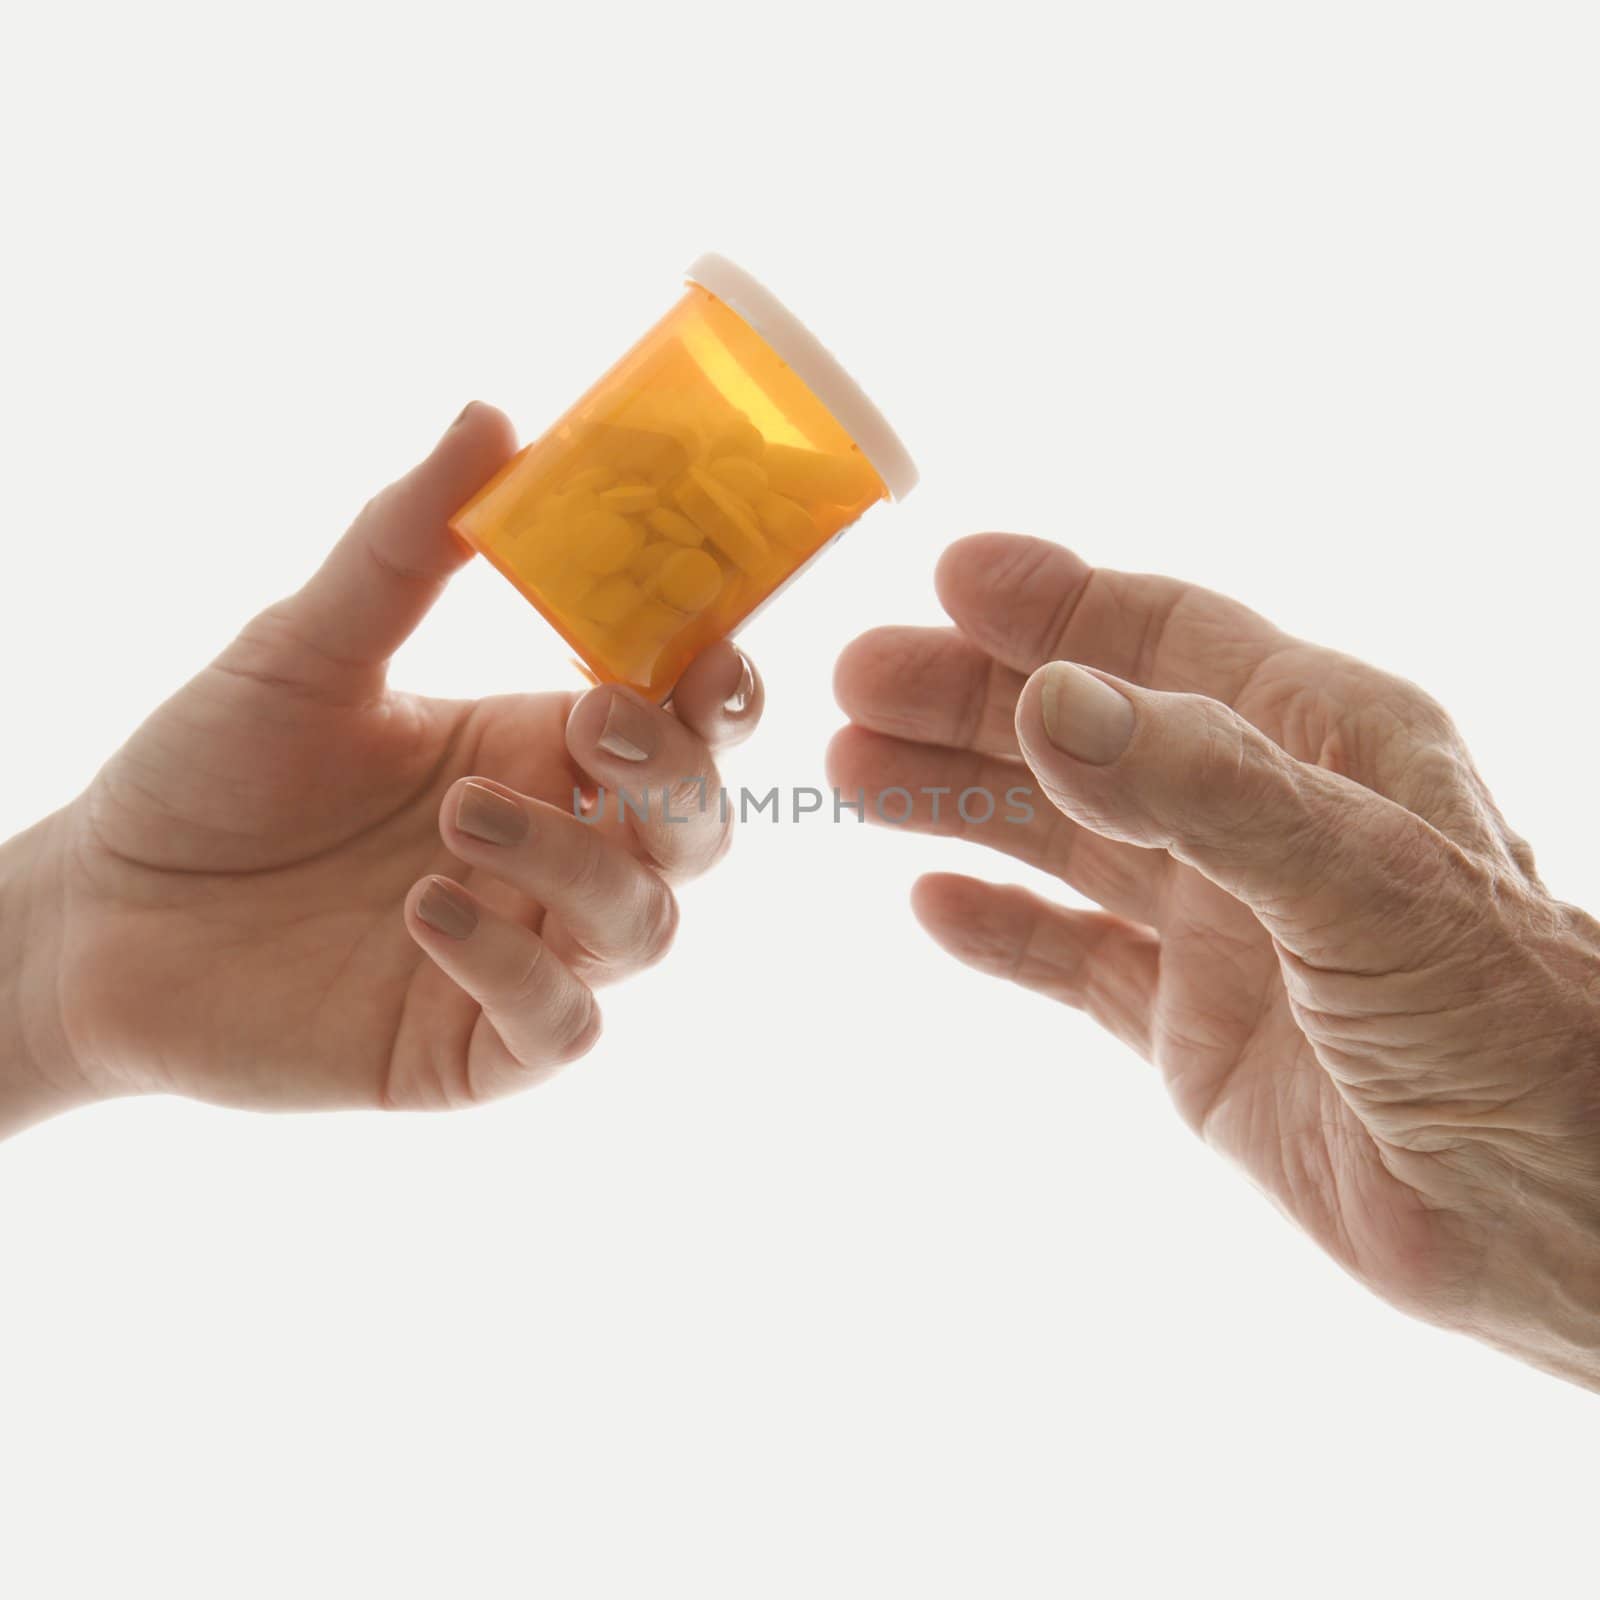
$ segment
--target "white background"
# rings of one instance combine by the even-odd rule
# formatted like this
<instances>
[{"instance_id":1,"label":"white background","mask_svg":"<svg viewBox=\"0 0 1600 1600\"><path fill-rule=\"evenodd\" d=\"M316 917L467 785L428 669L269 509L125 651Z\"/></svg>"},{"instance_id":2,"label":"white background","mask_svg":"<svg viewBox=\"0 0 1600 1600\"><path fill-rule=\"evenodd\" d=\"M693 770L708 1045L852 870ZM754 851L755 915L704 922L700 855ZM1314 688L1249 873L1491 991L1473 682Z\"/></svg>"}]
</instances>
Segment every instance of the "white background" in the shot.
<instances>
[{"instance_id":1,"label":"white background","mask_svg":"<svg viewBox=\"0 0 1600 1600\"><path fill-rule=\"evenodd\" d=\"M1580 4L736 5L16 8L0 36L5 245L0 400L8 558L0 598L5 833L72 797L123 735L263 603L297 584L368 493L419 455L469 397L493 399L536 433L677 294L681 266L714 247L762 274L832 345L902 430L925 474L905 508L878 511L746 634L771 688L767 726L728 766L735 783L821 783L836 648L873 622L934 620L933 560L962 531L1005 526L1061 537L1098 562L1192 575L1311 635L1418 678L1453 708L1556 891L1600 910L1594 733L1600 114L1594 8ZM1176 1123L1152 1074L1079 1017L956 968L914 926L905 888L933 865L1019 876L954 844L815 823L749 827L723 871L690 891L675 959L611 998L602 1050L532 1098L451 1119L248 1117L164 1100L111 1105L40 1127L0 1149L0 1591L8 1596L429 1595L603 1597L1573 1594L1593 1592L1597 1400L1390 1311L1346 1280ZM572 683L564 648L490 570L469 570L396 665L402 684L452 694Z\"/></svg>"}]
</instances>

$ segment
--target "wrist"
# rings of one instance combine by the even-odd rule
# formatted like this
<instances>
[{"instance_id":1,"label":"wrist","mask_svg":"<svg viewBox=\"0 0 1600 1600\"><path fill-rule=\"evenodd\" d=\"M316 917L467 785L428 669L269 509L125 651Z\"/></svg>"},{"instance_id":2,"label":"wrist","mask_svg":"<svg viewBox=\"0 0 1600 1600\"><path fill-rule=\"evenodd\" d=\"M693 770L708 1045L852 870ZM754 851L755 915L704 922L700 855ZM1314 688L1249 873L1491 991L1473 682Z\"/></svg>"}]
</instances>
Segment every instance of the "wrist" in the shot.
<instances>
[{"instance_id":1,"label":"wrist","mask_svg":"<svg viewBox=\"0 0 1600 1600\"><path fill-rule=\"evenodd\" d=\"M1504 1229L1489 1250L1486 1265L1495 1283L1473 1332L1491 1344L1531 1364L1600 1393L1600 1244L1592 1225L1575 1218L1547 1219L1542 1226Z\"/></svg>"},{"instance_id":2,"label":"wrist","mask_svg":"<svg viewBox=\"0 0 1600 1600\"><path fill-rule=\"evenodd\" d=\"M57 998L63 946L63 878L60 848L63 814L57 813L0 846L0 1138L96 1097L75 1063L67 1042Z\"/></svg>"},{"instance_id":3,"label":"wrist","mask_svg":"<svg viewBox=\"0 0 1600 1600\"><path fill-rule=\"evenodd\" d=\"M1551 906L1546 934L1524 941L1542 983L1522 991L1536 995L1541 1035L1507 1044L1501 1077L1514 1080L1515 1094L1485 1118L1469 1168L1478 1197L1482 1296L1478 1309L1480 1337L1539 1367L1600 1392L1600 1090L1600 924L1568 907Z\"/></svg>"}]
</instances>

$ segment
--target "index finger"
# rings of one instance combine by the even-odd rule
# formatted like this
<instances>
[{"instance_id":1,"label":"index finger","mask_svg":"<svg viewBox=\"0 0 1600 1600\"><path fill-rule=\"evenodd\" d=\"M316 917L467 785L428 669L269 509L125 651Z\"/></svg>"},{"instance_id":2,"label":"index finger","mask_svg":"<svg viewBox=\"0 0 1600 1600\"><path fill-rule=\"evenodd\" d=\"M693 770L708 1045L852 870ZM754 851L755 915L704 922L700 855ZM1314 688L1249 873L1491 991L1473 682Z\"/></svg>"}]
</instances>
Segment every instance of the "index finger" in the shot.
<instances>
[{"instance_id":1,"label":"index finger","mask_svg":"<svg viewBox=\"0 0 1600 1600\"><path fill-rule=\"evenodd\" d=\"M1071 551L1047 541L1016 534L984 533L959 540L945 551L936 571L937 594L952 620L979 647L1007 667L1026 676L1050 660L1070 660L1101 669L1145 688L1202 694L1231 705L1262 662L1292 641L1262 617L1227 597L1175 579L1092 567Z\"/></svg>"}]
</instances>

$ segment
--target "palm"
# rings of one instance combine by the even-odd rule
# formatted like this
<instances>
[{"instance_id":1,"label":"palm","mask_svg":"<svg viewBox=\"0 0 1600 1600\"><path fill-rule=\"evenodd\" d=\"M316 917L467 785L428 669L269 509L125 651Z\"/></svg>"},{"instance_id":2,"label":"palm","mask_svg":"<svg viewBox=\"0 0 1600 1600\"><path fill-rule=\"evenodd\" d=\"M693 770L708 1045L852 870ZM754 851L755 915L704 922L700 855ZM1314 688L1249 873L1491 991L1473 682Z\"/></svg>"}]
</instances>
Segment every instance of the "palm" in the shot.
<instances>
[{"instance_id":1,"label":"palm","mask_svg":"<svg viewBox=\"0 0 1600 1600\"><path fill-rule=\"evenodd\" d=\"M1411 1244L1421 1205L1385 1166L1375 1140L1338 1089L1291 1010L1275 944L1255 914L1204 876L1161 852L1118 842L1048 811L1038 827L957 828L947 813L933 831L964 833L1046 869L1123 919L1153 929L1139 980L1085 993L1080 972L1083 945L1098 938L1097 914L1051 909L1030 895L965 878L938 876L919 885L919 912L935 935L963 959L1088 1008L1157 1063L1185 1120L1241 1165L1340 1260L1363 1275L1387 1276ZM1004 535L984 535L955 546L941 571L940 591L957 631L887 629L858 641L840 664L840 699L856 722L835 748L835 779L843 788L1014 783L1016 701L1027 675L1050 659L1082 661L1140 685L1224 700L1292 755L1388 793L1404 756L1386 738L1395 724L1378 675L1343 657L1292 641L1234 602L1187 585L1090 569L1058 547Z\"/></svg>"},{"instance_id":2,"label":"palm","mask_svg":"<svg viewBox=\"0 0 1600 1600\"><path fill-rule=\"evenodd\" d=\"M1370 1219L1391 1213L1395 1185L1370 1134L1338 1091L1291 1012L1274 943L1252 913L1191 868L1173 865L1162 929L1162 954L1151 1022L1151 1052L1181 1114L1207 1141L1237 1162L1327 1248L1349 1266L1366 1272L1392 1255L1402 1242L1371 1231Z\"/></svg>"},{"instance_id":3,"label":"palm","mask_svg":"<svg viewBox=\"0 0 1600 1600\"><path fill-rule=\"evenodd\" d=\"M163 707L101 774L86 800L75 858L83 915L71 923L72 1016L96 1054L167 1088L208 1098L285 1103L446 1103L460 1098L478 1007L425 957L403 927L397 908L417 877L455 864L441 844L436 819L442 794L457 777L489 770L525 793L568 804L575 777L563 736L572 696L551 694L466 703L428 700L387 692L367 703L330 703L255 670L251 662L272 642L249 636ZM537 929L542 910L485 885L479 891Z\"/></svg>"},{"instance_id":4,"label":"palm","mask_svg":"<svg viewBox=\"0 0 1600 1600\"><path fill-rule=\"evenodd\" d=\"M254 620L221 657L154 714L60 820L68 838L61 992L63 1025L86 1074L134 1089L163 1088L227 1102L267 1105L443 1104L529 1076L481 1006L418 945L402 909L409 889L434 870L466 881L489 910L567 956L573 940L534 900L464 867L441 843L439 805L452 781L480 771L530 796L568 805L577 775L566 737L572 695L516 696L471 703L419 699L386 688L386 664L468 557L445 530L448 516L512 454L510 423L491 407L469 406L422 465L372 500L307 585ZM542 1062L556 1059L540 1034L520 1044Z\"/></svg>"},{"instance_id":5,"label":"palm","mask_svg":"<svg viewBox=\"0 0 1600 1600\"><path fill-rule=\"evenodd\" d=\"M388 663L470 555L448 530L451 514L512 455L514 436L501 413L474 403L416 469L371 500L304 587L257 616L220 657L151 717L77 801L48 823L62 908L58 976L37 1028L63 1035L75 1092L165 1089L237 1105L452 1105L522 1088L590 1049L601 1028L595 991L664 955L679 915L669 881L712 866L729 841L728 820L710 807L686 813L682 795L715 792L713 745L737 742L757 725L763 694L751 663L727 643L707 647L675 682L670 712L620 688L451 702L398 693L386 685ZM573 818L573 792L670 793L673 809Z\"/></svg>"}]
</instances>

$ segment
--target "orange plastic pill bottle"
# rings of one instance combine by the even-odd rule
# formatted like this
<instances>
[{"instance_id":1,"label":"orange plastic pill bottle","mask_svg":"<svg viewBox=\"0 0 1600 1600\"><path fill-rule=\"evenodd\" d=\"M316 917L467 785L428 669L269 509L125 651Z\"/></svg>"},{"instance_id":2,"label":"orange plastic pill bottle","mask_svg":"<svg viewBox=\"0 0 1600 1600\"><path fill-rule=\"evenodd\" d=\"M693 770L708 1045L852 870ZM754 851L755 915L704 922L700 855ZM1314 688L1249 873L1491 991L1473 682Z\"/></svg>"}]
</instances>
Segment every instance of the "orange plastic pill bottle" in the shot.
<instances>
[{"instance_id":1,"label":"orange plastic pill bottle","mask_svg":"<svg viewBox=\"0 0 1600 1600\"><path fill-rule=\"evenodd\" d=\"M724 258L708 254L689 268L687 293L552 428L524 449L451 519L454 531L490 560L564 637L597 680L632 685L654 701L664 699L688 663L712 642L731 634L831 540L880 500L904 498L918 479L914 464L888 423L816 338L756 280Z\"/></svg>"}]
</instances>

